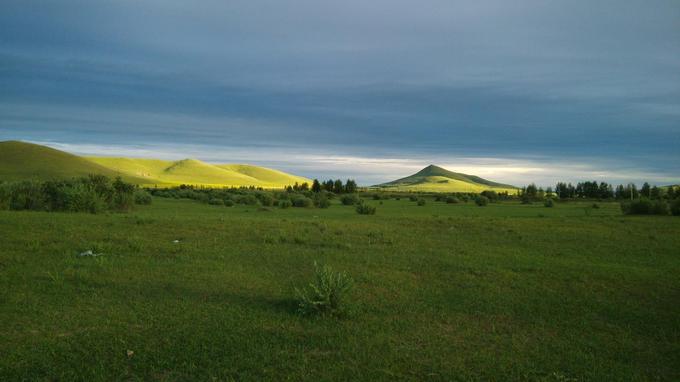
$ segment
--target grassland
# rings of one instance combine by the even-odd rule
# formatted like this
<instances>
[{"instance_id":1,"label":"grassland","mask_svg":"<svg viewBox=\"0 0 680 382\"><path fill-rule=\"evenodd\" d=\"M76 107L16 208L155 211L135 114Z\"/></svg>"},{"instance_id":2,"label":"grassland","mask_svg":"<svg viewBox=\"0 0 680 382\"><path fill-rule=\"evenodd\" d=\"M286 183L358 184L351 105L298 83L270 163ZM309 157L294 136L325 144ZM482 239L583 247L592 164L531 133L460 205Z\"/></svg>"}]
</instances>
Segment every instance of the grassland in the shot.
<instances>
[{"instance_id":1,"label":"grassland","mask_svg":"<svg viewBox=\"0 0 680 382\"><path fill-rule=\"evenodd\" d=\"M555 381L680 380L680 218L622 216L617 204L603 203L597 210L584 203L559 203L553 208L509 202L480 207L471 204L444 204L428 200L424 207L405 200L365 201L378 207L376 216L357 215L351 206L332 205L329 209L261 209L253 206L217 207L189 201L156 198L151 206L140 207L134 213L102 215L0 211L0 323L0 380L436 380L538 380ZM346 271L356 279L353 312L346 318L309 318L296 315L293 288L310 282L315 259ZM104 254L98 258L76 256L87 248Z\"/></svg>"},{"instance_id":2,"label":"grassland","mask_svg":"<svg viewBox=\"0 0 680 382\"><path fill-rule=\"evenodd\" d=\"M100 174L112 177L120 176L128 182L149 187L170 187L185 184L213 187L231 187L252 186L266 188L281 188L297 183L312 182L306 178L263 167L239 164L210 164L194 159L187 159L176 161L136 158L110 157L82 157L40 145L16 141L0 142L0 179L8 180L73 178L93 174Z\"/></svg>"}]
</instances>

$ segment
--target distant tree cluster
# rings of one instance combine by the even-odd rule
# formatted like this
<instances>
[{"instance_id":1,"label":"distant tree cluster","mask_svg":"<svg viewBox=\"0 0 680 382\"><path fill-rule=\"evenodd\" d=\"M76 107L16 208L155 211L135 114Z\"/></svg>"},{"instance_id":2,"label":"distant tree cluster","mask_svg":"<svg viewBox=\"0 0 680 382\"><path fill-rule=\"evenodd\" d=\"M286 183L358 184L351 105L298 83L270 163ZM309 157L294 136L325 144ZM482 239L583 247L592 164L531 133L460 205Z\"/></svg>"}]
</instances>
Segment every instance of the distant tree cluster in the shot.
<instances>
[{"instance_id":1,"label":"distant tree cluster","mask_svg":"<svg viewBox=\"0 0 680 382\"><path fill-rule=\"evenodd\" d=\"M680 188L673 186L661 188L645 182L640 189L633 183L625 185L621 184L615 187L605 182L587 181L575 184L558 181L553 192L551 187L544 189L533 184L523 187L518 195L523 203L530 203L534 201L558 198L562 200L579 199L596 199L601 200L614 199L620 201L622 210L626 214L633 214L680 215ZM552 202L545 204L552 206Z\"/></svg>"},{"instance_id":2,"label":"distant tree cluster","mask_svg":"<svg viewBox=\"0 0 680 382\"><path fill-rule=\"evenodd\" d=\"M337 194L354 193L358 191L358 187L355 181L351 179L347 179L344 183L340 179L334 180L330 179L322 183L318 179L314 179L311 189L311 191L317 193L322 191L331 192Z\"/></svg>"}]
</instances>

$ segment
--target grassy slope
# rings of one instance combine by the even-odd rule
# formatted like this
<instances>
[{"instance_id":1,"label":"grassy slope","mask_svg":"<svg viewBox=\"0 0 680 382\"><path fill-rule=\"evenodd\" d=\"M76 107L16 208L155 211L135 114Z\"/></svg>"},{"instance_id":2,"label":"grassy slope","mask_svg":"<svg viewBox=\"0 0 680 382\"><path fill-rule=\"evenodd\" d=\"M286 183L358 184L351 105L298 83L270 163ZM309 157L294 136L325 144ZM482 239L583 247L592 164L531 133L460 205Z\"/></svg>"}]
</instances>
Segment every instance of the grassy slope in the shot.
<instances>
[{"instance_id":1,"label":"grassy slope","mask_svg":"<svg viewBox=\"0 0 680 382\"><path fill-rule=\"evenodd\" d=\"M375 186L375 187L397 191L447 192L480 192L486 190L494 190L500 192L508 192L512 194L516 193L517 189L513 186L490 181L476 176L453 172L434 165L430 165L417 173L413 175L390 182Z\"/></svg>"},{"instance_id":2,"label":"grassy slope","mask_svg":"<svg viewBox=\"0 0 680 382\"><path fill-rule=\"evenodd\" d=\"M247 165L214 165L193 159L187 159L179 161L168 161L149 159L119 158L107 157L87 157L92 161L108 168L141 176L147 177L149 184L159 183L164 184L194 184L220 186L255 186L276 188L294 184L296 182L311 182L307 179L267 168Z\"/></svg>"},{"instance_id":3,"label":"grassy slope","mask_svg":"<svg viewBox=\"0 0 680 382\"><path fill-rule=\"evenodd\" d=\"M622 217L616 204L602 203L599 210L588 209L586 204L560 204L550 210L539 205L493 204L483 208L468 204L427 203L423 208L410 201L366 201L379 207L376 216L357 215L351 207L260 211L251 207L215 207L186 201L155 199L154 204L129 214L98 215L0 211L0 323L0 380L434 380L593 380L679 380L680 301L680 219L672 217ZM313 260L321 260L355 277L356 314L346 319L306 319L294 314L293 288L311 281ZM101 258L80 258L75 255L86 248L105 253Z\"/></svg>"},{"instance_id":4,"label":"grassy slope","mask_svg":"<svg viewBox=\"0 0 680 382\"><path fill-rule=\"evenodd\" d=\"M69 178L94 174L102 174L112 177L120 175L128 181L137 183L142 181L141 178L120 173L91 162L78 156L40 145L16 141L2 141L0 145L0 180L49 179Z\"/></svg>"},{"instance_id":5,"label":"grassy slope","mask_svg":"<svg viewBox=\"0 0 680 382\"><path fill-rule=\"evenodd\" d=\"M297 182L301 184L306 182L312 184L311 180L306 178L285 173L277 170L256 166L244 164L220 164L214 166L224 169L250 176L257 179L266 184L278 185L281 184L291 185Z\"/></svg>"}]
</instances>

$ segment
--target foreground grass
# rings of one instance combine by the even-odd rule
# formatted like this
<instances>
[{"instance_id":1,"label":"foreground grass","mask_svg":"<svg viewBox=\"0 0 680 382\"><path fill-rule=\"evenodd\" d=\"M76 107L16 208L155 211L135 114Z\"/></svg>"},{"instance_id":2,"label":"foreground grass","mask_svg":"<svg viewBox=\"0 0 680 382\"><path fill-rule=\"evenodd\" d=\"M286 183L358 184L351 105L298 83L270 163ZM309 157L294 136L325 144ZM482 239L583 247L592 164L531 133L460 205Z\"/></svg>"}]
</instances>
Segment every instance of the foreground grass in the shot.
<instances>
[{"instance_id":1,"label":"foreground grass","mask_svg":"<svg viewBox=\"0 0 680 382\"><path fill-rule=\"evenodd\" d=\"M560 204L550 209L538 205L494 204L482 208L469 204L450 205L429 201L423 208L409 201L384 201L374 216L356 215L354 208L335 205L326 210L312 209L262 210L252 207L214 207L187 201L155 199L154 204L129 214L99 215L0 211L0 376L0 380L358 380L676 380L680 378L680 219L671 217L623 217L614 203L592 210L588 204ZM316 319L297 316L292 288L305 285L312 277L314 259L348 272L355 280L353 314L343 319ZM105 254L97 258L76 256L86 248Z\"/></svg>"}]
</instances>

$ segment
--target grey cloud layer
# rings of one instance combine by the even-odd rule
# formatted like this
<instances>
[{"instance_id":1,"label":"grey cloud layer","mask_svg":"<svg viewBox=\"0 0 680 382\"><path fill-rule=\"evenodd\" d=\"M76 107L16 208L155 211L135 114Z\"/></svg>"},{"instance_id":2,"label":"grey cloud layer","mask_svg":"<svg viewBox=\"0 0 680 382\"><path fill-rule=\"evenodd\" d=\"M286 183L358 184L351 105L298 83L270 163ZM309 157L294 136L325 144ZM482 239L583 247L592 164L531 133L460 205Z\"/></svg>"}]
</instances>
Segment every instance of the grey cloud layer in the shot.
<instances>
[{"instance_id":1,"label":"grey cloud layer","mask_svg":"<svg viewBox=\"0 0 680 382\"><path fill-rule=\"evenodd\" d=\"M351 1L334 3L310 1L178 2L5 1L0 22L0 137L91 143L103 140L123 145L141 137L148 142L235 145L290 148L312 145L332 154L397 157L448 156L550 157L563 160L614 159L670 176L677 174L680 157L680 10L676 1L560 2Z\"/></svg>"}]
</instances>

